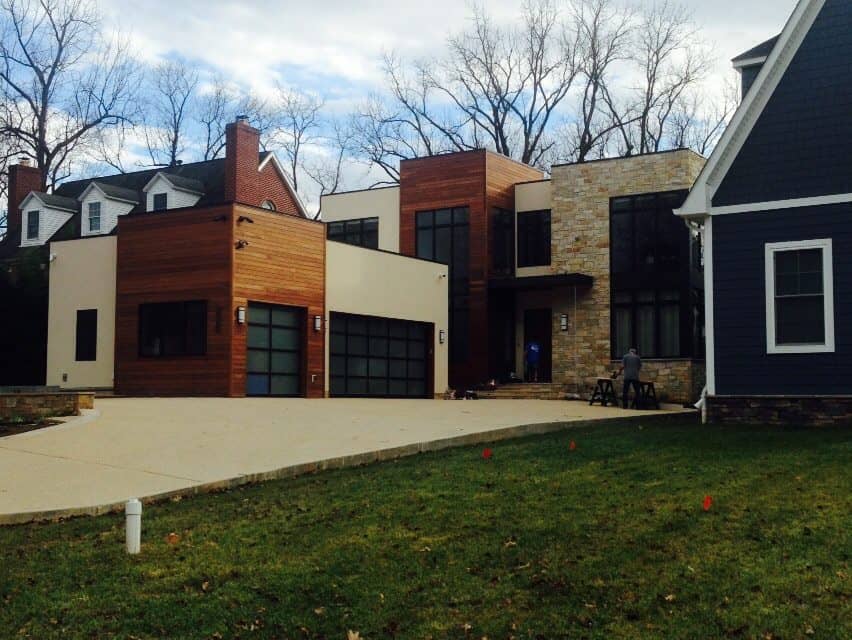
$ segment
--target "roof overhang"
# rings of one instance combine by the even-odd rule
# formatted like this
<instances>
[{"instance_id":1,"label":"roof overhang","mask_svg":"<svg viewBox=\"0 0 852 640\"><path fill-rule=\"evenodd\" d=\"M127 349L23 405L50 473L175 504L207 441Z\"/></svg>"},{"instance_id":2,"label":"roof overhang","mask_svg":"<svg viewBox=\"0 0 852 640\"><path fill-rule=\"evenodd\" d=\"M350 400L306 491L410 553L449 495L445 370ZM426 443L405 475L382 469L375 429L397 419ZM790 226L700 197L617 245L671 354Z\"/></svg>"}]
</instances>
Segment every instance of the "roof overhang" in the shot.
<instances>
[{"instance_id":1,"label":"roof overhang","mask_svg":"<svg viewBox=\"0 0 852 640\"><path fill-rule=\"evenodd\" d=\"M764 64L767 60L767 56L760 56L736 61L732 63L733 68L739 70L748 67L760 65Z\"/></svg>"},{"instance_id":2,"label":"roof overhang","mask_svg":"<svg viewBox=\"0 0 852 640\"><path fill-rule=\"evenodd\" d=\"M563 287L576 288L588 288L592 286L594 281L593 277L585 274L572 273L570 274L563 274L540 276L496 278L490 279L488 284L489 290L513 290L517 291L546 290Z\"/></svg>"},{"instance_id":3,"label":"roof overhang","mask_svg":"<svg viewBox=\"0 0 852 640\"><path fill-rule=\"evenodd\" d=\"M718 213L711 205L714 195L743 146L825 3L827 0L800 0L793 12L771 53L767 57L753 85L744 98L703 169L683 206L674 212L678 215L689 218L699 218ZM741 65L748 60L736 61Z\"/></svg>"}]
</instances>

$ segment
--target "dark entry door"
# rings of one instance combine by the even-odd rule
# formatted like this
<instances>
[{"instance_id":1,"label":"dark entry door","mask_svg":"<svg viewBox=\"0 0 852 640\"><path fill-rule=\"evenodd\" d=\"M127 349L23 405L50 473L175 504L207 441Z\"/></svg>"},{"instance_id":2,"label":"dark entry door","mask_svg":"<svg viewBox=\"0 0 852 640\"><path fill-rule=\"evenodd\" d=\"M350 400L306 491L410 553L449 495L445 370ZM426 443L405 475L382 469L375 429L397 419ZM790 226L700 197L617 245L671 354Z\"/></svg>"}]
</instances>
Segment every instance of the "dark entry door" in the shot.
<instances>
[{"instance_id":1,"label":"dark entry door","mask_svg":"<svg viewBox=\"0 0 852 640\"><path fill-rule=\"evenodd\" d=\"M249 303L248 308L247 353L247 380L246 393L250 396L265 396L298 397L303 394L302 376L303 350L305 331L305 309L255 303Z\"/></svg>"},{"instance_id":2,"label":"dark entry door","mask_svg":"<svg viewBox=\"0 0 852 640\"><path fill-rule=\"evenodd\" d=\"M429 384L433 334L431 325L416 322L338 313L332 313L330 321L330 396L335 397L377 397L428 398L432 392Z\"/></svg>"},{"instance_id":3,"label":"dark entry door","mask_svg":"<svg viewBox=\"0 0 852 640\"><path fill-rule=\"evenodd\" d=\"M524 322L524 346L533 341L537 342L541 348L538 382L551 382L552 378L552 314L551 309L530 309L525 311Z\"/></svg>"}]
</instances>

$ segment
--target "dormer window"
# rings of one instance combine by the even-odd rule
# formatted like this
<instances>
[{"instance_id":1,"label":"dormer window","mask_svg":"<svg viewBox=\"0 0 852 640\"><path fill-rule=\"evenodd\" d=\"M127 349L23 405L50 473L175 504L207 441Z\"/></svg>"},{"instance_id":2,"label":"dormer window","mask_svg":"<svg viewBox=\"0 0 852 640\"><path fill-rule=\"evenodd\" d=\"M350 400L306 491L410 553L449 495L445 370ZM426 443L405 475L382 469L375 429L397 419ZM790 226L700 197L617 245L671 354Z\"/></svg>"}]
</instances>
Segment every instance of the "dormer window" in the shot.
<instances>
[{"instance_id":1,"label":"dormer window","mask_svg":"<svg viewBox=\"0 0 852 640\"><path fill-rule=\"evenodd\" d=\"M100 231L101 227L101 202L92 202L88 204L88 215L89 231L92 232Z\"/></svg>"},{"instance_id":2,"label":"dormer window","mask_svg":"<svg viewBox=\"0 0 852 640\"><path fill-rule=\"evenodd\" d=\"M153 195L153 211L163 211L167 210L168 206L168 193L158 193Z\"/></svg>"},{"instance_id":3,"label":"dormer window","mask_svg":"<svg viewBox=\"0 0 852 640\"><path fill-rule=\"evenodd\" d=\"M27 222L27 228L26 237L28 240L33 239L38 239L39 235L39 221L40 213L38 210L28 211Z\"/></svg>"}]
</instances>

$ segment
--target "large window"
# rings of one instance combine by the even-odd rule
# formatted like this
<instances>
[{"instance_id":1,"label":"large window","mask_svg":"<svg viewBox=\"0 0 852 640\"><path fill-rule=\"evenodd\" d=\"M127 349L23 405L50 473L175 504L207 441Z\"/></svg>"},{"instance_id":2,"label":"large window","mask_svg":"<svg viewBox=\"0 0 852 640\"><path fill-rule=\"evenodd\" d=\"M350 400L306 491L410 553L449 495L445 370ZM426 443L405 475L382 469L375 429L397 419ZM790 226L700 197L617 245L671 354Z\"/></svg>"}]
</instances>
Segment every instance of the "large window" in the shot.
<instances>
[{"instance_id":1,"label":"large window","mask_svg":"<svg viewBox=\"0 0 852 640\"><path fill-rule=\"evenodd\" d=\"M497 275L513 275L515 266L515 217L512 211L500 208L493 209L492 224L492 270Z\"/></svg>"},{"instance_id":2,"label":"large window","mask_svg":"<svg viewBox=\"0 0 852 640\"><path fill-rule=\"evenodd\" d=\"M200 356L206 354L207 330L207 301L177 302L145 304L139 306L139 355L146 357Z\"/></svg>"},{"instance_id":3,"label":"large window","mask_svg":"<svg viewBox=\"0 0 852 640\"><path fill-rule=\"evenodd\" d=\"M84 361L96 361L97 327L97 309L90 310L78 310L76 316L75 360L79 362Z\"/></svg>"},{"instance_id":4,"label":"large window","mask_svg":"<svg viewBox=\"0 0 852 640\"><path fill-rule=\"evenodd\" d=\"M667 192L663 193L616 198L611 201L611 257L613 273L643 272L658 273L663 272L674 273L684 268L689 259L690 241L689 230L684 221L673 214L673 210L681 206L687 192Z\"/></svg>"},{"instance_id":5,"label":"large window","mask_svg":"<svg viewBox=\"0 0 852 640\"><path fill-rule=\"evenodd\" d=\"M652 358L656 357L663 358L678 357L682 355L681 340L681 308L679 291L647 291L623 292L615 294L613 301L613 358L619 358L628 352L629 348L637 348L641 356Z\"/></svg>"},{"instance_id":6,"label":"large window","mask_svg":"<svg viewBox=\"0 0 852 640\"><path fill-rule=\"evenodd\" d=\"M37 210L28 211L27 219L26 239L37 239L39 236L39 224L40 212Z\"/></svg>"},{"instance_id":7,"label":"large window","mask_svg":"<svg viewBox=\"0 0 852 640\"><path fill-rule=\"evenodd\" d=\"M457 207L444 209L416 212L416 256L449 265L449 342L450 362L457 363L466 361L469 355L470 313L469 289L470 245L469 207Z\"/></svg>"},{"instance_id":8,"label":"large window","mask_svg":"<svg viewBox=\"0 0 852 640\"><path fill-rule=\"evenodd\" d=\"M367 218L333 222L328 223L327 228L327 235L328 239L367 248L378 249L378 238L379 220L377 216L371 218Z\"/></svg>"},{"instance_id":9,"label":"large window","mask_svg":"<svg viewBox=\"0 0 852 640\"><path fill-rule=\"evenodd\" d=\"M88 215L89 231L92 232L100 231L101 227L101 202L92 202L88 204Z\"/></svg>"},{"instance_id":10,"label":"large window","mask_svg":"<svg viewBox=\"0 0 852 640\"><path fill-rule=\"evenodd\" d=\"M550 266L551 260L551 210L542 211L519 212L517 216L518 236L518 267Z\"/></svg>"},{"instance_id":11,"label":"large window","mask_svg":"<svg viewBox=\"0 0 852 640\"><path fill-rule=\"evenodd\" d=\"M765 253L766 271L767 353L809 353L834 351L833 272L832 242L829 238L810 241L767 244Z\"/></svg>"}]
</instances>

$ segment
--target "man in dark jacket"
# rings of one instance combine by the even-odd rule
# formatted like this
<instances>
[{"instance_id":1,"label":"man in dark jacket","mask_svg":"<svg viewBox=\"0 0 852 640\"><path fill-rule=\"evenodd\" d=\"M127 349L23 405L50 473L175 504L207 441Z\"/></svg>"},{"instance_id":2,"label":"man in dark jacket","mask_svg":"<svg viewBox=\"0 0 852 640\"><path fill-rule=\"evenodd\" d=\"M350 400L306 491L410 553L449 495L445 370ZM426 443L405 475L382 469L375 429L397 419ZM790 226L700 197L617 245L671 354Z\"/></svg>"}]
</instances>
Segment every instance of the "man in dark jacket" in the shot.
<instances>
[{"instance_id":1,"label":"man in dark jacket","mask_svg":"<svg viewBox=\"0 0 852 640\"><path fill-rule=\"evenodd\" d=\"M623 408L628 408L629 391L632 386L634 393L634 398L632 408L639 409L639 404L641 391L640 382L640 373L642 366L641 358L638 356L637 349L631 348L627 354L623 357L620 373L624 374L623 385Z\"/></svg>"}]
</instances>

